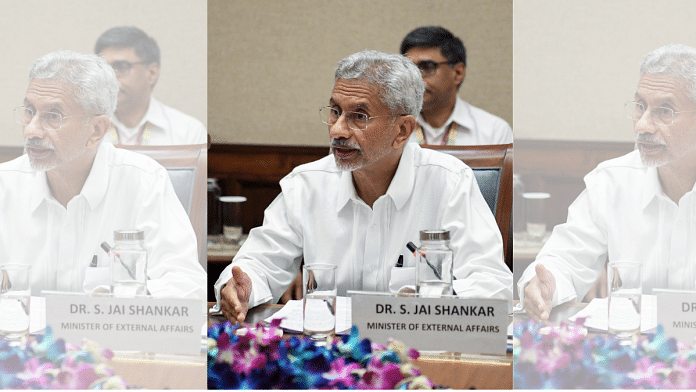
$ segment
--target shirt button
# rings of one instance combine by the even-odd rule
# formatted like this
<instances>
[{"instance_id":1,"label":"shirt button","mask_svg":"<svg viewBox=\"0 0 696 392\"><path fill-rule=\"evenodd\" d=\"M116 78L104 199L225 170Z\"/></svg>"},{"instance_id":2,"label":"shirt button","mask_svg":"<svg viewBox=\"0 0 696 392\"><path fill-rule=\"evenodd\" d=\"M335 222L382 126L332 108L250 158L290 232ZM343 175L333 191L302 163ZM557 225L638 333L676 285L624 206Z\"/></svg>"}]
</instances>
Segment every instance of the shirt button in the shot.
<instances>
[{"instance_id":1,"label":"shirt button","mask_svg":"<svg viewBox=\"0 0 696 392\"><path fill-rule=\"evenodd\" d=\"M371 227L372 230L375 230L376 229L376 225L373 224Z\"/></svg>"},{"instance_id":2,"label":"shirt button","mask_svg":"<svg viewBox=\"0 0 696 392\"><path fill-rule=\"evenodd\" d=\"M374 266L370 266L369 269L371 272L375 270L375 267Z\"/></svg>"}]
</instances>

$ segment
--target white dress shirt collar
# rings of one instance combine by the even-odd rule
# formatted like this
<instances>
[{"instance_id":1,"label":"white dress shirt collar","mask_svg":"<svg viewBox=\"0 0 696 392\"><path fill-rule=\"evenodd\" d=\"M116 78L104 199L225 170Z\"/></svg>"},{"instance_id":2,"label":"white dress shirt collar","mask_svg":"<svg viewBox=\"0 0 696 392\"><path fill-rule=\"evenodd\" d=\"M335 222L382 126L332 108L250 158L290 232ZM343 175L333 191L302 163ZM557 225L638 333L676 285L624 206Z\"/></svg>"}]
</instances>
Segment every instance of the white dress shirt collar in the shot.
<instances>
[{"instance_id":1,"label":"white dress shirt collar","mask_svg":"<svg viewBox=\"0 0 696 392\"><path fill-rule=\"evenodd\" d=\"M108 148L115 148L109 144L100 143L89 174L78 197L83 196L87 201L92 211L102 200L106 192L108 181L109 172L108 165ZM34 185L34 192L32 192L31 211L36 210L43 201L55 201L48 185L47 172L43 170L37 170Z\"/></svg>"},{"instance_id":2,"label":"white dress shirt collar","mask_svg":"<svg viewBox=\"0 0 696 392\"><path fill-rule=\"evenodd\" d=\"M422 148L416 144L410 143L406 143L401 156L398 167L385 195L393 200L397 210L401 209L406 203L410 197L413 190L414 176L415 178L413 163L414 148ZM337 196L337 212L344 208L350 199L356 202L362 202L358 195L354 185L351 171L343 171L341 174L340 187Z\"/></svg>"}]
</instances>

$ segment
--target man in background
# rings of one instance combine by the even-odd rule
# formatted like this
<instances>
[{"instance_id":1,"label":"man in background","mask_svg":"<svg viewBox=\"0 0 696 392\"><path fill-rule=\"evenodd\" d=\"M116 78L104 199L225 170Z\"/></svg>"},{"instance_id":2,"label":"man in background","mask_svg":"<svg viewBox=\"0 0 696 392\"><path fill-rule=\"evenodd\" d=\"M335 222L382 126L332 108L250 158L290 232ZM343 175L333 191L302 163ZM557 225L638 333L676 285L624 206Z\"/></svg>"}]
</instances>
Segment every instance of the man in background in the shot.
<instances>
[{"instance_id":1,"label":"man in background","mask_svg":"<svg viewBox=\"0 0 696 392\"><path fill-rule=\"evenodd\" d=\"M636 261L642 263L643 292L650 295L653 288L696 290L696 48L673 44L653 50L644 57L634 100L625 104L626 115L633 120L636 150L624 156L604 162L584 178L586 188L569 208L567 222L556 227L534 262L524 272L518 284L520 300L528 314L536 321L547 320L553 307L564 302L582 300L602 273L607 261Z\"/></svg>"},{"instance_id":2,"label":"man in background","mask_svg":"<svg viewBox=\"0 0 696 392\"><path fill-rule=\"evenodd\" d=\"M32 265L32 295L40 295L42 290L89 292L109 285L109 258L100 245L105 242L114 246L114 230L138 230L144 232L143 248L148 252L147 289L155 297L184 297L201 299L205 297L206 273L198 262L196 237L186 213L176 195L165 169L147 156L117 148L102 141L109 129L119 90L114 71L105 60L95 55L86 55L68 51L58 51L41 57L32 64L23 105L14 109L15 120L22 126L26 154L0 165L0 260L5 263L21 263Z\"/></svg>"},{"instance_id":3,"label":"man in background","mask_svg":"<svg viewBox=\"0 0 696 392\"><path fill-rule=\"evenodd\" d=\"M207 132L202 123L194 118L164 104L152 97L152 93L160 72L160 52L156 41L140 29L130 26L120 26L109 29L100 36L95 45L94 52L102 57L113 67L119 82L118 104L108 133L104 140L113 144L134 145L179 145L207 143Z\"/></svg>"},{"instance_id":4,"label":"man in background","mask_svg":"<svg viewBox=\"0 0 696 392\"><path fill-rule=\"evenodd\" d=\"M415 29L406 36L401 44L400 51L415 63L421 71L425 86L422 111L417 118L418 126L410 139L421 144L448 145L476 145L505 144L513 142L512 130L504 120L464 101L458 96L458 92L465 78L466 72L466 50L461 40L446 29L438 26L428 26Z\"/></svg>"}]
</instances>

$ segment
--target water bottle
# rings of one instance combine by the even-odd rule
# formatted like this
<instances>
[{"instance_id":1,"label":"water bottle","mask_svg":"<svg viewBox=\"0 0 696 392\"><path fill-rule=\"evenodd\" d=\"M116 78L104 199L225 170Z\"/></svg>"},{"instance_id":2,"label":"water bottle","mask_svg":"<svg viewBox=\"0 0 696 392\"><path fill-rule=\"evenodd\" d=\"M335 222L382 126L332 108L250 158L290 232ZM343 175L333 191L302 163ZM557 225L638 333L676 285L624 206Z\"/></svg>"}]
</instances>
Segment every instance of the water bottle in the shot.
<instances>
[{"instance_id":1,"label":"water bottle","mask_svg":"<svg viewBox=\"0 0 696 392\"><path fill-rule=\"evenodd\" d=\"M453 250L449 247L450 235L449 231L443 230L424 230L420 232L420 240L421 244L417 251L417 257L418 261L416 271L417 293L422 297L439 297L452 295L453 265Z\"/></svg>"},{"instance_id":2,"label":"water bottle","mask_svg":"<svg viewBox=\"0 0 696 392\"><path fill-rule=\"evenodd\" d=\"M137 295L147 295L147 251L143 248L144 236L143 230L119 230L114 232L115 245L111 250L111 277L110 281L111 293L116 297L133 297Z\"/></svg>"}]
</instances>

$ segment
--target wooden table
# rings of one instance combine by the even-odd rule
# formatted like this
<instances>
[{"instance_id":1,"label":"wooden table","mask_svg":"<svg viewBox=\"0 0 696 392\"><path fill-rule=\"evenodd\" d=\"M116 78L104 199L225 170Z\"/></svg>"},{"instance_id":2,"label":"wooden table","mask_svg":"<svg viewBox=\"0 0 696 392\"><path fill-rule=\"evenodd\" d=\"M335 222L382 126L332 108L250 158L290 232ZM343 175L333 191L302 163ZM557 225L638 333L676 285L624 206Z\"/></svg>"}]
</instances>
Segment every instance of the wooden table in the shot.
<instances>
[{"instance_id":1,"label":"wooden table","mask_svg":"<svg viewBox=\"0 0 696 392\"><path fill-rule=\"evenodd\" d=\"M512 389L512 373L513 367L512 354L508 352L505 356L481 355L472 355L449 352L432 352L419 350L422 356L413 362L428 378L436 384L445 386L455 389L468 389L472 387L478 389ZM271 316L283 306L266 304L251 309L248 314L245 323L253 325ZM223 316L209 316L208 321L209 325L225 321ZM215 304L209 303L209 308Z\"/></svg>"},{"instance_id":2,"label":"wooden table","mask_svg":"<svg viewBox=\"0 0 696 392\"><path fill-rule=\"evenodd\" d=\"M206 354L202 351L199 356L183 356L140 353L134 354L115 352L115 356L109 363L119 375L130 385L141 388L160 390L166 389L183 390L207 390L207 373Z\"/></svg>"}]
</instances>

